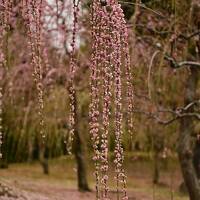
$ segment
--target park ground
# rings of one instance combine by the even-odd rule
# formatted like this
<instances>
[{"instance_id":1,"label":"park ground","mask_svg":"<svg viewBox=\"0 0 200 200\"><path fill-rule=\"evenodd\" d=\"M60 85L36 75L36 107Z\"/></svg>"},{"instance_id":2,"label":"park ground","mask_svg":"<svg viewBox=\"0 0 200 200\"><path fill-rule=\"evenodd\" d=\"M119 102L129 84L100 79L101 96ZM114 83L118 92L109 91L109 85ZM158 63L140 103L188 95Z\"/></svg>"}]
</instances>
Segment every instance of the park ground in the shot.
<instances>
[{"instance_id":1,"label":"park ground","mask_svg":"<svg viewBox=\"0 0 200 200\"><path fill-rule=\"evenodd\" d=\"M89 162L88 176L90 187L93 192L80 192L77 190L76 173L76 166L72 158L63 157L58 159L54 159L50 161L50 175L43 175L40 164L36 162L29 164L11 164L8 169L4 169L0 170L0 182L4 184L10 190L12 190L11 194L6 196L1 196L1 190L0 193L0 200L12 200L16 199L23 200L25 199L30 200L82 200L95 199L93 168L93 164ZM166 162L164 161L161 165L160 185L154 186L152 183L152 165L153 163L144 157L139 158L138 156L129 156L126 160L126 169L128 176L128 190L129 200L188 200L187 195L181 194L179 191L179 185L181 184L182 180L179 167L176 158ZM110 168L110 181L111 199L116 199L116 195L114 187L114 170L112 165Z\"/></svg>"}]
</instances>

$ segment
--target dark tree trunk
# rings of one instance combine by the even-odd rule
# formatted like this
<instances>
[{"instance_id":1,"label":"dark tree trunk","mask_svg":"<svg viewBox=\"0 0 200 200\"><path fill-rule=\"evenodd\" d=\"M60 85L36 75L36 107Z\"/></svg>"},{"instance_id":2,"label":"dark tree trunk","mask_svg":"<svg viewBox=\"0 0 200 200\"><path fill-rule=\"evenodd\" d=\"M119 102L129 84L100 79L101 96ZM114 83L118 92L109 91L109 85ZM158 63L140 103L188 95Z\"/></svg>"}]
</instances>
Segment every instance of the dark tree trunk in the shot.
<instances>
[{"instance_id":1,"label":"dark tree trunk","mask_svg":"<svg viewBox=\"0 0 200 200\"><path fill-rule=\"evenodd\" d=\"M47 175L49 174L49 167L48 160L46 159L42 159L44 160L40 161L43 169L43 173Z\"/></svg>"},{"instance_id":2,"label":"dark tree trunk","mask_svg":"<svg viewBox=\"0 0 200 200\"><path fill-rule=\"evenodd\" d=\"M75 146L75 156L77 164L77 173L78 183L78 187L80 191L90 191L88 184L87 178L86 167L84 152L82 145L82 139L79 134L80 133L76 132Z\"/></svg>"},{"instance_id":3,"label":"dark tree trunk","mask_svg":"<svg viewBox=\"0 0 200 200\"><path fill-rule=\"evenodd\" d=\"M7 159L8 155L8 151L7 153L6 148L8 143L7 139L8 141L8 137L7 134L4 134L2 147L1 151L2 149L2 155L3 155L1 159L0 160L0 169L4 169L8 168L8 157Z\"/></svg>"},{"instance_id":4,"label":"dark tree trunk","mask_svg":"<svg viewBox=\"0 0 200 200\"><path fill-rule=\"evenodd\" d=\"M198 139L195 145L195 147L193 151L193 163L195 170L196 173L199 180L200 180L200 142Z\"/></svg>"},{"instance_id":5,"label":"dark tree trunk","mask_svg":"<svg viewBox=\"0 0 200 200\"><path fill-rule=\"evenodd\" d=\"M193 163L193 157L192 140L191 136L192 136L194 130L193 123L193 119L190 117L185 117L180 119L180 132L178 146L178 153L182 172L186 187L187 187L190 198L190 200L200 200L200 186L199 182ZM187 105L195 100L196 93L199 76L199 69L191 67L190 68L191 72L189 76L186 84L186 88L184 101L185 105ZM192 112L192 107L189 111L187 112Z\"/></svg>"},{"instance_id":6,"label":"dark tree trunk","mask_svg":"<svg viewBox=\"0 0 200 200\"><path fill-rule=\"evenodd\" d=\"M80 117L78 113L77 101L77 97L75 92L74 96L75 102L75 121L75 130L74 147L74 151L77 164L77 171L78 185L78 189L81 191L90 191L88 184L87 177L86 163L84 148L84 141L79 129L79 120L78 118Z\"/></svg>"},{"instance_id":7,"label":"dark tree trunk","mask_svg":"<svg viewBox=\"0 0 200 200\"><path fill-rule=\"evenodd\" d=\"M47 152L45 152L45 145L44 144L40 144L39 156L39 160L41 164L43 171L44 174L48 175L49 173L49 166Z\"/></svg>"},{"instance_id":8,"label":"dark tree trunk","mask_svg":"<svg viewBox=\"0 0 200 200\"><path fill-rule=\"evenodd\" d=\"M0 158L0 169L7 169L8 168L8 164L7 159L4 158L4 155L1 160Z\"/></svg>"},{"instance_id":9,"label":"dark tree trunk","mask_svg":"<svg viewBox=\"0 0 200 200\"><path fill-rule=\"evenodd\" d=\"M157 129L157 131L153 132L152 138L153 150L153 163L154 161L153 166L153 182L154 184L158 184L160 179L160 175L161 165L162 159L161 161L160 156L164 149L164 139L162 133L163 132L158 130L160 129ZM160 133L162 134L158 134L158 132Z\"/></svg>"},{"instance_id":10,"label":"dark tree trunk","mask_svg":"<svg viewBox=\"0 0 200 200\"><path fill-rule=\"evenodd\" d=\"M28 136L31 138L28 140L28 163L31 163L33 160L33 141L32 136Z\"/></svg>"},{"instance_id":11,"label":"dark tree trunk","mask_svg":"<svg viewBox=\"0 0 200 200\"><path fill-rule=\"evenodd\" d=\"M189 194L190 200L200 200L200 189L199 176L199 172L197 173L199 169L199 158L196 157L199 155L199 147L197 146L193 150L192 143L192 136L194 132L193 119L190 117L186 118L182 118L180 121L180 131L178 148L178 152L182 171L184 180L187 190ZM187 81L184 101L185 105L187 105L195 100L197 93L198 86L198 82L200 79L200 69L194 67L190 67L190 73ZM199 0L192 0L190 1L186 1L186 4L192 6L191 12L191 22L190 26L192 26L194 30L200 30L200 15ZM189 53L196 57L199 62L200 58L200 39L198 39L195 44L190 44L190 41L187 42L191 46L187 48L195 50L190 52ZM192 108L186 112L193 112L193 108Z\"/></svg>"},{"instance_id":12,"label":"dark tree trunk","mask_svg":"<svg viewBox=\"0 0 200 200\"><path fill-rule=\"evenodd\" d=\"M154 184L158 184L159 182L160 175L159 160L159 153L158 152L154 152L154 167L153 182Z\"/></svg>"}]
</instances>

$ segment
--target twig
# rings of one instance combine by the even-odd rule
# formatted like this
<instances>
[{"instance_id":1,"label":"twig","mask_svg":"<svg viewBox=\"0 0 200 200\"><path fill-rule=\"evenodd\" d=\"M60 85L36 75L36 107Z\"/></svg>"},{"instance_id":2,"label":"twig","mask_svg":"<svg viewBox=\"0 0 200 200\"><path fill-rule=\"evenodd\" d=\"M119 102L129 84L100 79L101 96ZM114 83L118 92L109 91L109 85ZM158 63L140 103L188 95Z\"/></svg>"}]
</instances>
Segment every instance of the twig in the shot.
<instances>
[{"instance_id":1,"label":"twig","mask_svg":"<svg viewBox=\"0 0 200 200\"><path fill-rule=\"evenodd\" d=\"M151 69L152 71L153 62L156 56L160 51L155 51L151 59L148 72L148 89L149 93L148 91L149 97L150 100L151 98Z\"/></svg>"},{"instance_id":2,"label":"twig","mask_svg":"<svg viewBox=\"0 0 200 200\"><path fill-rule=\"evenodd\" d=\"M133 5L137 5L145 9L150 11L159 16L163 18L165 18L167 17L158 12L148 7L144 4L140 3L136 3L123 1L117 1L121 4Z\"/></svg>"},{"instance_id":3,"label":"twig","mask_svg":"<svg viewBox=\"0 0 200 200\"><path fill-rule=\"evenodd\" d=\"M192 39L190 38L197 36L195 35L200 35L200 30L198 30L194 32L187 36L183 35L184 34L180 34L180 38L181 37L187 40Z\"/></svg>"},{"instance_id":4,"label":"twig","mask_svg":"<svg viewBox=\"0 0 200 200\"><path fill-rule=\"evenodd\" d=\"M164 59L170 62L172 68L177 69L185 66L200 67L200 63L199 62L191 61L179 61L181 62L175 61L177 60L168 54L166 52L164 55ZM162 47L161 47L157 45L155 46L161 51L163 51Z\"/></svg>"},{"instance_id":5,"label":"twig","mask_svg":"<svg viewBox=\"0 0 200 200\"><path fill-rule=\"evenodd\" d=\"M160 124L164 125L168 125L181 118L188 117L193 117L197 119L198 120L200 120L200 114L198 113L193 112L189 113L181 113L180 111L176 110L175 111L171 110L160 110L156 113L157 112L153 113L139 110L133 110L134 113L137 113L142 114L148 116L148 118L154 119L155 120ZM160 118L159 119L158 113L162 113L160 112L168 112L174 115L175 116L170 119L164 120Z\"/></svg>"}]
</instances>

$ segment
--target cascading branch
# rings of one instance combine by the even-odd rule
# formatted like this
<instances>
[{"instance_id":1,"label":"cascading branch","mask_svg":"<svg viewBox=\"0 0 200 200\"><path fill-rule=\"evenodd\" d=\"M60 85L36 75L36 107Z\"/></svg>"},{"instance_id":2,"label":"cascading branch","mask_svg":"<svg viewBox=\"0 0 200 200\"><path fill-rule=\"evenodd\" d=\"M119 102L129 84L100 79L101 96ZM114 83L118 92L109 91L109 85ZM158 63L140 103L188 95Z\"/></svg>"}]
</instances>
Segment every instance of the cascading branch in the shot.
<instances>
[{"instance_id":1,"label":"cascading branch","mask_svg":"<svg viewBox=\"0 0 200 200\"><path fill-rule=\"evenodd\" d=\"M0 68L1 72L0 77L0 159L1 159L3 155L2 156L2 151L1 147L2 149L3 138L3 134L2 119L2 96L3 98L2 89L2 77L3 79L2 72L4 60L3 47L2 41L3 41L4 24L2 21L0 25ZM3 13L0 13L0 18L3 18Z\"/></svg>"},{"instance_id":2,"label":"cascading branch","mask_svg":"<svg viewBox=\"0 0 200 200\"><path fill-rule=\"evenodd\" d=\"M70 66L69 79L68 86L69 96L70 106L69 125L70 129L69 132L68 143L66 143L67 147L68 153L71 154L73 138L74 138L76 118L76 109L75 111L76 104L75 100L76 98L75 81L74 81L76 69L77 69L77 66L75 54L75 48L77 29L78 20L79 4L76 3L76 0L73 0L73 22L71 47L72 49L70 53Z\"/></svg>"},{"instance_id":3,"label":"cascading branch","mask_svg":"<svg viewBox=\"0 0 200 200\"><path fill-rule=\"evenodd\" d=\"M7 0L9 1L2 1L1 4L2 9L0 12L0 20L1 18L0 25L0 72L1 70L0 77L0 160L3 156L2 152L3 136L3 126L2 122L3 106L3 87L2 89L3 76L4 66L6 65L6 61L5 56L3 50L3 41L5 34L6 36L7 31L9 28L9 24L10 14L12 9L12 5L11 1Z\"/></svg>"},{"instance_id":4,"label":"cascading branch","mask_svg":"<svg viewBox=\"0 0 200 200\"><path fill-rule=\"evenodd\" d=\"M108 176L108 169L109 165L108 158L108 144L110 124L111 108L114 107L115 129L115 152L116 180L118 199L128 200L126 190L126 177L124 173L123 164L124 158L122 144L122 122L123 118L122 109L122 69L125 68L127 95L128 118L129 132L132 133L132 113L133 105L132 98L133 100L132 90L130 60L128 45L128 33L122 9L116 0L92 0L91 20L93 44L93 50L90 69L91 69L91 93L90 116L90 131L93 142L96 180L96 199L109 199ZM43 0L21 0L22 14L26 22L29 39L29 44L31 51L32 64L34 68L34 78L36 83L38 96L38 111L40 123L40 133L43 139L46 137L44 130L44 116L43 112L44 106L42 58L43 53L42 44L42 14ZM77 20L79 8L77 4L76 0L73 0L73 26L70 59L69 89L70 105L70 118L69 122L70 126L69 141L69 153L71 150L71 144L74 136L75 116L75 94L74 78L76 70L75 47L78 20ZM0 88L0 115L2 110L2 88ZM0 66L4 61L2 52L0 50ZM10 11L10 1L5 1L7 10ZM2 131L0 131L0 148L2 143ZM114 98L114 103L111 107L112 98ZM0 130L1 127L1 116L0 116ZM121 190L123 196L120 195ZM0 157L3 155L0 152Z\"/></svg>"},{"instance_id":5,"label":"cascading branch","mask_svg":"<svg viewBox=\"0 0 200 200\"><path fill-rule=\"evenodd\" d=\"M122 138L122 122L123 118L122 109L122 68L125 67L127 95L126 102L127 100L128 106L127 112L129 117L128 124L130 133L132 130L132 107L133 109L132 100L133 96L132 93L130 60L128 44L128 32L123 12L120 5L116 0L93 0L91 10L91 20L93 43L93 52L91 62L91 93L90 116L90 133L93 140L93 146L95 154L94 157L96 169L95 171L96 179L96 199L109 199L108 178L108 169L109 165L108 160L108 140L110 132L109 130L110 126L111 106L112 98L114 98L114 106L115 130L115 161L116 171L117 199L128 199L126 191L126 178L123 167L124 155L123 157ZM102 112L99 110L102 106ZM119 193L122 192L122 197ZM114 92L112 97L113 90Z\"/></svg>"},{"instance_id":6,"label":"cascading branch","mask_svg":"<svg viewBox=\"0 0 200 200\"><path fill-rule=\"evenodd\" d=\"M43 1L41 0L27 0L26 2L22 1L22 13L24 16L25 21L26 19L27 31L29 40L29 44L31 52L31 63L33 67L34 72L33 73L34 80L36 84L37 91L38 105L39 127L39 131L42 139L44 143L46 136L44 128L44 92L43 79L42 58L43 51L42 46L42 35L43 37L42 28L42 17Z\"/></svg>"},{"instance_id":7,"label":"cascading branch","mask_svg":"<svg viewBox=\"0 0 200 200\"><path fill-rule=\"evenodd\" d=\"M102 47L99 45L103 43L101 43L101 38L99 37L100 33L101 32L103 27L97 26L100 22L101 20L98 16L96 12L96 11L98 7L98 3L97 1L93 1L92 6L91 18L92 34L93 44L92 48L93 50L91 60L91 64L90 69L91 73L90 78L91 96L91 100L89 112L90 120L90 132L94 151L94 155L93 159L95 163L95 167L96 189L96 199L100 199L100 177L99 172L100 168L100 151L99 147L100 143L100 135L99 133L100 125L99 121L100 111L99 105L100 101L100 71L101 57L103 57L103 55L99 54L104 52L102 51L101 53ZM99 48L99 53L98 51Z\"/></svg>"},{"instance_id":8,"label":"cascading branch","mask_svg":"<svg viewBox=\"0 0 200 200\"><path fill-rule=\"evenodd\" d=\"M4 60L4 55L2 51L2 42L0 42L0 69L1 67L0 71L1 69L0 80L0 160L3 157L2 152L3 136L2 118L3 106L3 100L2 85L3 73L2 75L3 71L2 73L3 69L3 65L5 58ZM4 28L0 27L0 41L2 41L3 34L1 33L3 33L3 29Z\"/></svg>"}]
</instances>

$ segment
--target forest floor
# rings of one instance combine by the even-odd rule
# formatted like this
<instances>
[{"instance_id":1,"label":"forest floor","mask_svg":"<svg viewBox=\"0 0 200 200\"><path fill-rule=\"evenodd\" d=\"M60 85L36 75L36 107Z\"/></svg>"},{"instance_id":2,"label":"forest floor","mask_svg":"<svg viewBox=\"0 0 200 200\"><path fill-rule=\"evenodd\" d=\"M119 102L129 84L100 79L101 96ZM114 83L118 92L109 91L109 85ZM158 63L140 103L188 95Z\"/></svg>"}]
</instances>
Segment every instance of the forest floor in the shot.
<instances>
[{"instance_id":1,"label":"forest floor","mask_svg":"<svg viewBox=\"0 0 200 200\"><path fill-rule=\"evenodd\" d=\"M24 164L11 164L8 169L0 170L0 183L4 185L6 190L10 190L7 196L2 196L0 191L0 200L69 200L89 200L95 199L94 185L93 168L90 162L88 177L90 185L93 192L80 192L77 190L76 175L76 165L72 159L61 158L50 161L50 175L43 175L40 163ZM179 168L178 167L177 162L173 161L161 165L160 185L153 186L152 181L152 165L149 161L133 159L126 162L126 167L128 178L128 192L129 200L188 200L187 196L179 193L178 188L182 181ZM116 194L114 191L114 176L112 167L111 165L110 176L110 195L111 199L116 199Z\"/></svg>"}]
</instances>

